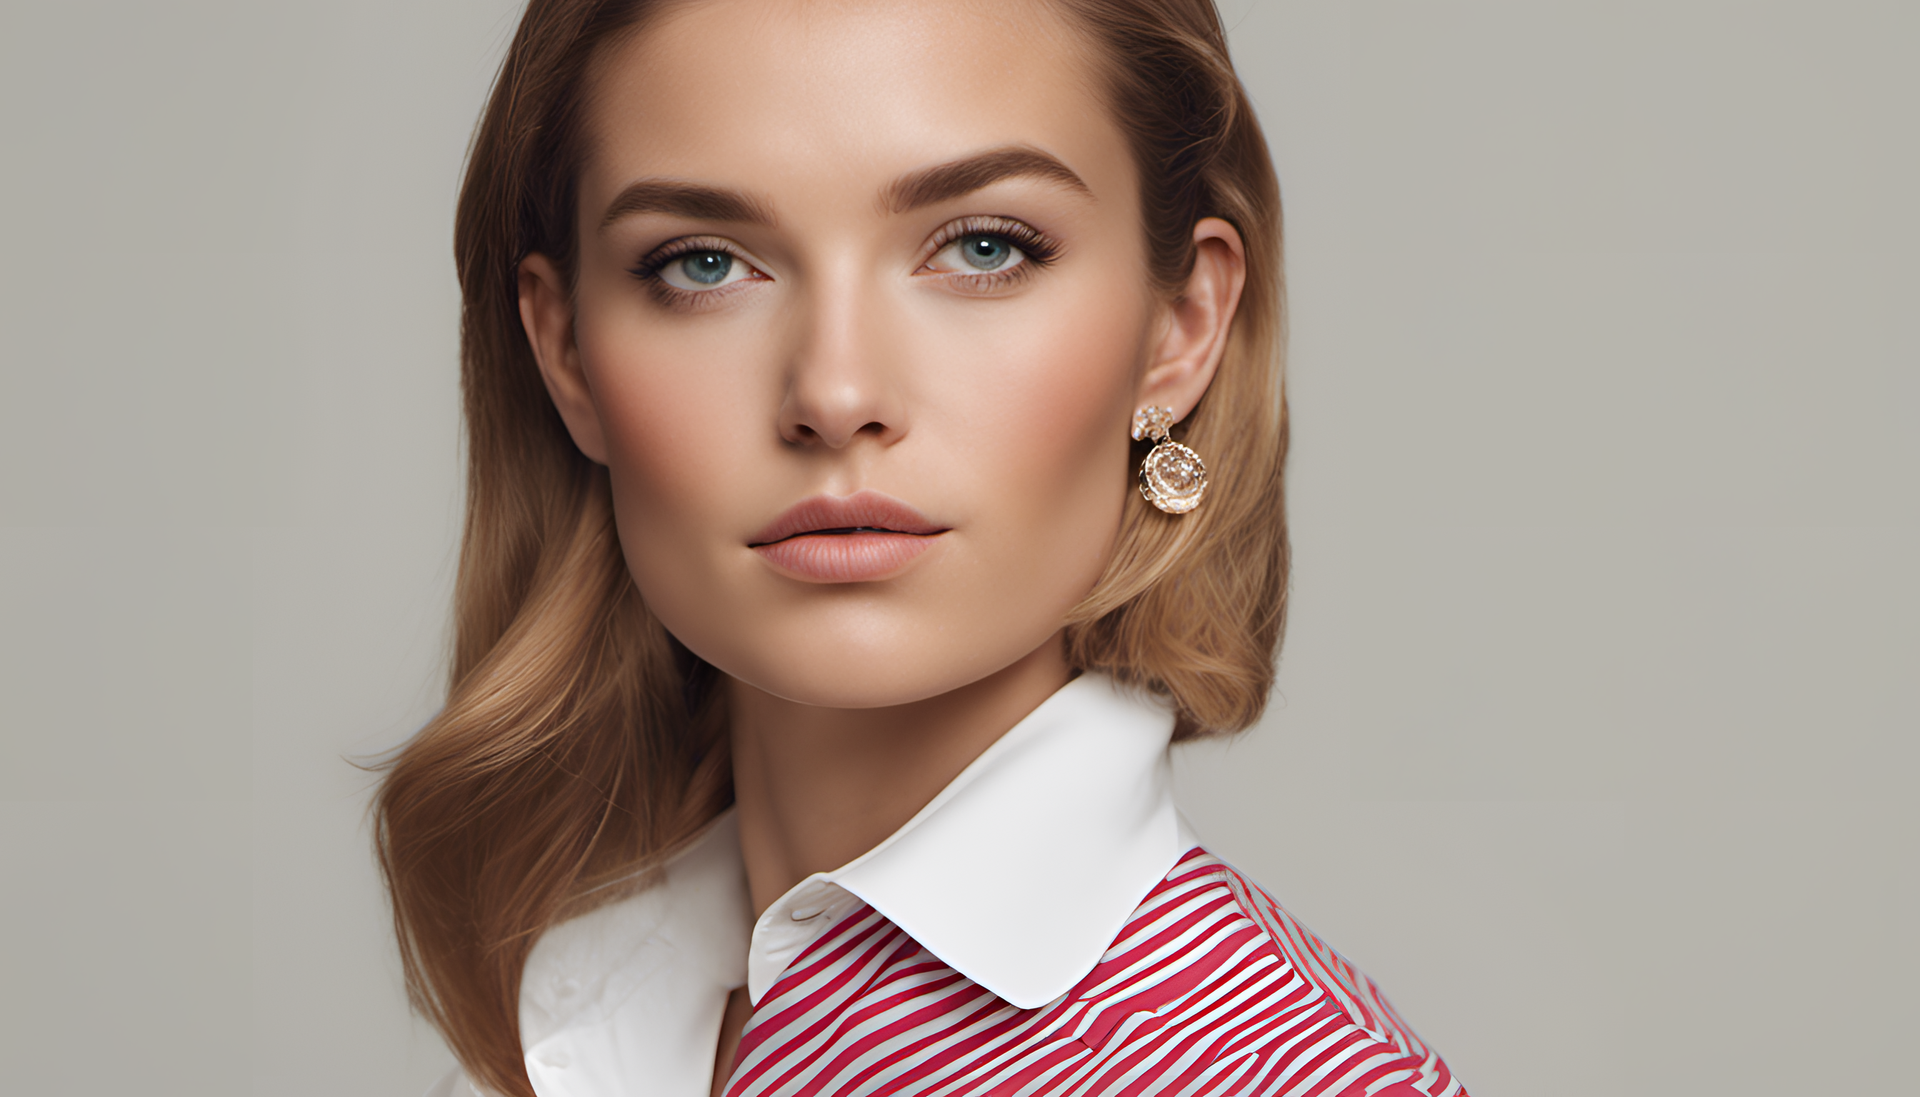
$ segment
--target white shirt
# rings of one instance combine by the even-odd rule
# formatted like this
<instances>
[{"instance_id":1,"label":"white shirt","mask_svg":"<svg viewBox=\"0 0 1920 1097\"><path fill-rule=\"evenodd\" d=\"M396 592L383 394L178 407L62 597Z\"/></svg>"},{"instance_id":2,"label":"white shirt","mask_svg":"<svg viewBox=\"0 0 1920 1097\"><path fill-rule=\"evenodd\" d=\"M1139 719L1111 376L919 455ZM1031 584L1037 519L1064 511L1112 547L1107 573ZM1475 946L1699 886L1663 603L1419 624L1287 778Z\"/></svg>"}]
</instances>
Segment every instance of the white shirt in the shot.
<instances>
[{"instance_id":1,"label":"white shirt","mask_svg":"<svg viewBox=\"0 0 1920 1097\"><path fill-rule=\"evenodd\" d=\"M1087 673L1058 691L983 753L904 826L859 859L796 884L756 920L752 917L734 817L729 811L668 865L657 885L548 929L527 960L520 997L521 1034L529 1076L539 1097L704 1097L710 1090L719 1026L728 994L744 984L756 1004L790 963L847 912L868 904L950 967L1018 1008L1032 1009L1062 996L1093 969L1141 900L1196 841L1174 808L1167 748L1175 719L1163 702ZM457 1070L434 1088L431 1097L465 1097L478 1091Z\"/></svg>"}]
</instances>

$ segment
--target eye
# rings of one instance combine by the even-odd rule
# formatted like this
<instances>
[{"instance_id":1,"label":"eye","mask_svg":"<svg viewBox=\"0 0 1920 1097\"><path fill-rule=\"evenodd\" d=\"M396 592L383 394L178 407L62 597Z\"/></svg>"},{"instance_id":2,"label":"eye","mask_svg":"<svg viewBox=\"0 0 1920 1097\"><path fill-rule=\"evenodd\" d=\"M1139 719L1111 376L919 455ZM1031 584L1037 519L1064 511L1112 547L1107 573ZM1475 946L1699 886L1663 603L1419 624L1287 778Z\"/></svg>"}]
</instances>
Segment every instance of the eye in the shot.
<instances>
[{"instance_id":1,"label":"eye","mask_svg":"<svg viewBox=\"0 0 1920 1097\"><path fill-rule=\"evenodd\" d=\"M1011 271L1027 261L1026 253L1007 237L998 233L970 232L959 236L943 247L928 261L928 269L942 273L981 274Z\"/></svg>"},{"instance_id":2,"label":"eye","mask_svg":"<svg viewBox=\"0 0 1920 1097\"><path fill-rule=\"evenodd\" d=\"M672 288L687 292L704 292L720 288L751 276L753 268L728 252L716 249L696 249L669 258L657 268L657 277Z\"/></svg>"}]
</instances>

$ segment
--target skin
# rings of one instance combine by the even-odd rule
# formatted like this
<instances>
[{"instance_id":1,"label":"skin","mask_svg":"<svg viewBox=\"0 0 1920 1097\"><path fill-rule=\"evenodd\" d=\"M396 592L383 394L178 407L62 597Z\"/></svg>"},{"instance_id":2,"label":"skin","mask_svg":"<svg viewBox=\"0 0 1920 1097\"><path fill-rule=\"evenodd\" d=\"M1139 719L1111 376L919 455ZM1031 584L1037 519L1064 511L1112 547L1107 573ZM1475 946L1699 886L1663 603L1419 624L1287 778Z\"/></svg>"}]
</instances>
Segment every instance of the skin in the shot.
<instances>
[{"instance_id":1,"label":"skin","mask_svg":"<svg viewBox=\"0 0 1920 1097\"><path fill-rule=\"evenodd\" d=\"M1218 367L1245 274L1241 240L1229 224L1208 218L1193 228L1199 255L1182 294L1165 300L1148 284L1135 171L1123 136L1105 112L1082 33L1022 0L900 4L881 0L708 0L682 6L601 58L579 197L579 268L573 293L547 257L531 255L520 268L521 313L549 392L580 450L610 469L617 525L632 575L651 608L676 637L726 675L742 850L756 914L808 875L843 865L900 827L983 750L1072 677L1061 644L1063 618L1102 574L1132 482L1128 421L1146 403L1189 413ZM945 530L898 572L873 581L824 583L794 577L748 546L755 534L803 498L876 490L910 504ZM902 180L994 150L1038 151L1071 173L1021 171L920 205L902 200ZM635 275L663 250L691 246L728 254L729 280L710 290L674 272ZM950 240L956 227L996 230L1028 258L983 276ZM662 208L660 182L734 192L746 208ZM717 1049L717 1091L748 1011L738 991Z\"/></svg>"}]
</instances>

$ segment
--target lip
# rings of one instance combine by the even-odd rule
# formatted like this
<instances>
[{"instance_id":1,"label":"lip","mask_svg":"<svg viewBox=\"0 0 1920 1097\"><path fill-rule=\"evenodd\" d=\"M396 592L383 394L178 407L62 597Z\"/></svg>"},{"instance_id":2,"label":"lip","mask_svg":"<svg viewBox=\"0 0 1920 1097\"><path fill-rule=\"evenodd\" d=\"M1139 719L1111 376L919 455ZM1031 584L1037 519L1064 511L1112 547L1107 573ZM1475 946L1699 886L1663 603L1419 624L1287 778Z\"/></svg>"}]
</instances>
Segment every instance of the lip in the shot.
<instances>
[{"instance_id":1,"label":"lip","mask_svg":"<svg viewBox=\"0 0 1920 1097\"><path fill-rule=\"evenodd\" d=\"M820 583L846 583L876 581L896 574L920 556L949 528L939 525L908 504L877 491L866 490L847 496L814 495L790 508L749 539L748 546L777 569L799 580Z\"/></svg>"}]
</instances>

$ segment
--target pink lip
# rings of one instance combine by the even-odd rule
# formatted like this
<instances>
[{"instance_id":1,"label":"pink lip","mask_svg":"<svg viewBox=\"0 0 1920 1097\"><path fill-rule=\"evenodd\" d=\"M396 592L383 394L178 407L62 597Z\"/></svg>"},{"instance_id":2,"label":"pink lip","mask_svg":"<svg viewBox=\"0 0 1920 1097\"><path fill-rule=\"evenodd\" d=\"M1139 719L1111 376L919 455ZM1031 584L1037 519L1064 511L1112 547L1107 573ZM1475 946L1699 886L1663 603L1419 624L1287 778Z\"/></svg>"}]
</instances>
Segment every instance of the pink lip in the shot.
<instances>
[{"instance_id":1,"label":"pink lip","mask_svg":"<svg viewBox=\"0 0 1920 1097\"><path fill-rule=\"evenodd\" d=\"M748 545L779 570L804 581L823 583L873 582L898 572L931 546L936 537L947 530L904 503L877 491L862 491L846 497L815 496L794 505L749 540Z\"/></svg>"}]
</instances>

